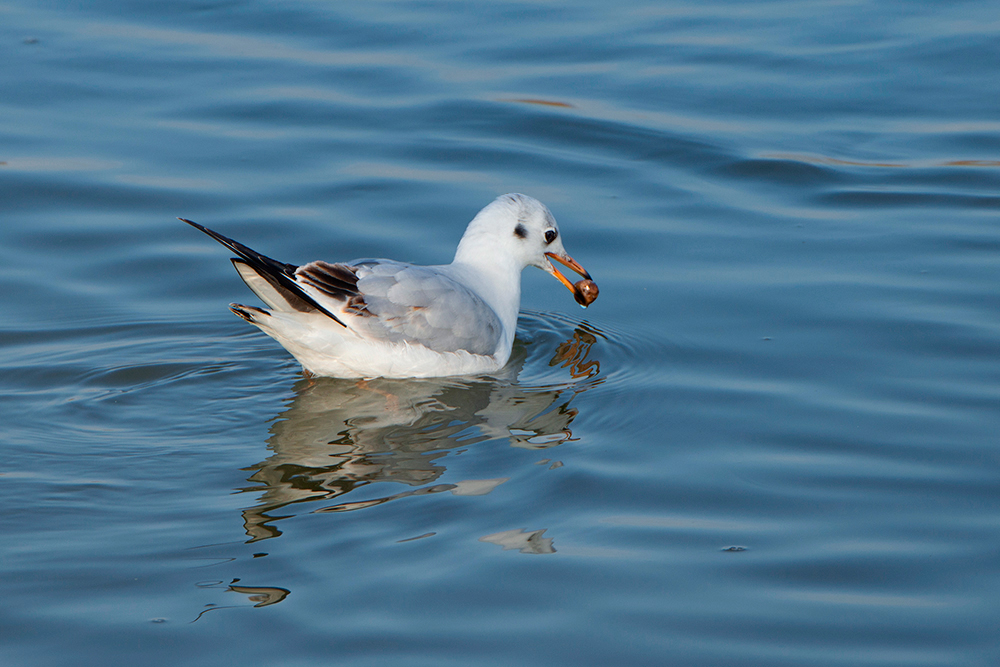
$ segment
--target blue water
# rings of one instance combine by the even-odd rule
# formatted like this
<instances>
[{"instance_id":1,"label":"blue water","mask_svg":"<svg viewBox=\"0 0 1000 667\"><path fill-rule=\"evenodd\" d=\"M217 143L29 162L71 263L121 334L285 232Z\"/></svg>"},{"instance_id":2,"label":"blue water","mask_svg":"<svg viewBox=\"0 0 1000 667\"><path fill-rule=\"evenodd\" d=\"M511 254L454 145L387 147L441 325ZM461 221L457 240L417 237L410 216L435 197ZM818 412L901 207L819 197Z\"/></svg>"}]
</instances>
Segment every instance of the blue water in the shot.
<instances>
[{"instance_id":1,"label":"blue water","mask_svg":"<svg viewBox=\"0 0 1000 667\"><path fill-rule=\"evenodd\" d=\"M0 397L4 425L0 435L0 663L7 665L992 665L1000 662L1000 440L1000 5L994 2L404 2L0 2ZM554 211L568 251L594 275L602 295L586 312L550 277L528 268L514 358L499 378L356 382L306 377L283 349L225 309L230 301L254 303L221 247L174 218L192 218L286 262L382 256L422 263L448 262L469 218L499 193L535 195Z\"/></svg>"}]
</instances>

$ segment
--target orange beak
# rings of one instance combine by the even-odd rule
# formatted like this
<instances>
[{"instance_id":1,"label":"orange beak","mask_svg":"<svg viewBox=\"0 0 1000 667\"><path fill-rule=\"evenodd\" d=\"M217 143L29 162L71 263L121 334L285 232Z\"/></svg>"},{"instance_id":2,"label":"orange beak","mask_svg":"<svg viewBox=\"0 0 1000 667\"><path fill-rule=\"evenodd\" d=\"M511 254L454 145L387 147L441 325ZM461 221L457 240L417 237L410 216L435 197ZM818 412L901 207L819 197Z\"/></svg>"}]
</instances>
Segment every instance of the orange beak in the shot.
<instances>
[{"instance_id":1,"label":"orange beak","mask_svg":"<svg viewBox=\"0 0 1000 667\"><path fill-rule=\"evenodd\" d=\"M544 254L549 258L558 262L571 269L582 276L586 280L591 280L589 273L577 262L571 257L567 255L563 256L548 252ZM582 305L586 305L580 299L580 293L576 286L572 283L550 263L548 272L556 278L569 289L573 293L576 300Z\"/></svg>"}]
</instances>

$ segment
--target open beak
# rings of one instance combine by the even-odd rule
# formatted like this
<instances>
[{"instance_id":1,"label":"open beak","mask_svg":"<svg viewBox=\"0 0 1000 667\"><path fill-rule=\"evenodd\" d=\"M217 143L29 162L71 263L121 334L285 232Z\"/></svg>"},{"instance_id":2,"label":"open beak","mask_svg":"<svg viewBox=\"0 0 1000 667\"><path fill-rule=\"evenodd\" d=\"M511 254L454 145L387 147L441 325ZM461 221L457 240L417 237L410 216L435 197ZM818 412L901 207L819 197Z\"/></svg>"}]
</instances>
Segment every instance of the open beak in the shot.
<instances>
[{"instance_id":1,"label":"open beak","mask_svg":"<svg viewBox=\"0 0 1000 667\"><path fill-rule=\"evenodd\" d=\"M550 261L547 271L567 287L573 294L578 303L586 307L593 299L588 300L582 295L580 290L552 265ZM586 281L591 281L590 275L581 265L568 255L561 256L554 253L544 253L549 258L558 262L571 269L582 276Z\"/></svg>"}]
</instances>

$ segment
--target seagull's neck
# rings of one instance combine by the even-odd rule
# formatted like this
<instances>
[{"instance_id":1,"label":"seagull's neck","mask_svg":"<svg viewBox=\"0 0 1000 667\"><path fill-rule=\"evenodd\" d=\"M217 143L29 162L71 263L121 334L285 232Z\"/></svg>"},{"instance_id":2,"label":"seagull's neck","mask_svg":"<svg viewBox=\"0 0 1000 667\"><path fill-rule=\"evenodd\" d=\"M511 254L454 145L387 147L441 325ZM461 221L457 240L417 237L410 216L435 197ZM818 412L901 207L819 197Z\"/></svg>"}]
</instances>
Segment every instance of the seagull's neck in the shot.
<instances>
[{"instance_id":1,"label":"seagull's neck","mask_svg":"<svg viewBox=\"0 0 1000 667\"><path fill-rule=\"evenodd\" d=\"M487 263L480 261L470 261L457 254L455 259L449 267L454 276L471 289L491 307L500 319L504 330L504 347L508 348L514 337L520 304L521 284L521 267L510 258L497 260Z\"/></svg>"}]
</instances>

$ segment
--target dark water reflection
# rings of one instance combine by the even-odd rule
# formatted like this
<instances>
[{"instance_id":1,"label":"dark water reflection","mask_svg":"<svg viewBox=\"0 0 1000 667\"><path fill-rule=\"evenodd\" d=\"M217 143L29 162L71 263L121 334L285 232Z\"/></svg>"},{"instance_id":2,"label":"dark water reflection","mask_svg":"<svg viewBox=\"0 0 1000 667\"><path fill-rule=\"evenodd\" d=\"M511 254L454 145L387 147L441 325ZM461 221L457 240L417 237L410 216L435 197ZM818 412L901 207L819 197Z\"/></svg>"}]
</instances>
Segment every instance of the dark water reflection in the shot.
<instances>
[{"instance_id":1,"label":"dark water reflection","mask_svg":"<svg viewBox=\"0 0 1000 667\"><path fill-rule=\"evenodd\" d=\"M408 380L374 379L362 381L307 377L297 382L289 407L275 418L267 444L273 455L249 469L254 471L247 481L264 486L259 503L243 511L246 534L254 541L278 536L275 511L294 503L336 500L336 504L319 507L315 512L341 512L363 509L411 496L448 492L457 496L485 495L508 479L503 478L434 483L446 473L446 457L488 441L526 449L545 450L573 440L571 426L579 411L571 405L577 395L601 383L599 359L589 357L593 345L605 335L589 324L579 324L570 338L558 345L547 366L567 370L570 381L559 384L534 386L519 380L527 358L525 346L518 340L511 361L494 377L473 379L455 378ZM351 502L341 497L378 482L394 482L414 489ZM245 491L260 493L260 485Z\"/></svg>"},{"instance_id":2,"label":"dark water reflection","mask_svg":"<svg viewBox=\"0 0 1000 667\"><path fill-rule=\"evenodd\" d=\"M220 582L202 582L197 586L202 589L218 589L226 593L235 593L244 595L246 600L251 603L254 608L266 607L283 601L292 592L285 588L265 586L250 586L238 585L239 580L235 579L228 586ZM208 604L191 622L200 621L207 613L221 610L242 608L247 605L233 604ZM153 622L166 622L166 619L153 619Z\"/></svg>"}]
</instances>

